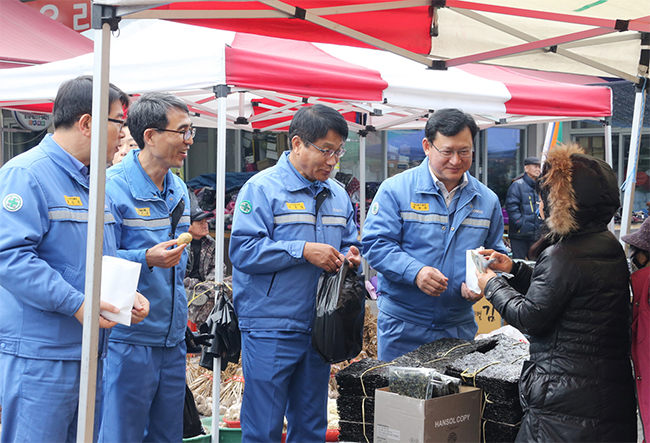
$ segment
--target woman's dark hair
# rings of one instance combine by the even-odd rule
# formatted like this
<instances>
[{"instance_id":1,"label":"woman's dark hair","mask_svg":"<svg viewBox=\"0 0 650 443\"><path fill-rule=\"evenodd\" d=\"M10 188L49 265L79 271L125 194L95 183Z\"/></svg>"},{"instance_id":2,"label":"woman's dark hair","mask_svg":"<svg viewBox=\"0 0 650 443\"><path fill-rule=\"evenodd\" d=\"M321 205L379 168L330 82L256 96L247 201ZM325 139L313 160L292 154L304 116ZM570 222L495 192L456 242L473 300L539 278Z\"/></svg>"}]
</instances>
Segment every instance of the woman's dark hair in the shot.
<instances>
[{"instance_id":1,"label":"woman's dark hair","mask_svg":"<svg viewBox=\"0 0 650 443\"><path fill-rule=\"evenodd\" d=\"M93 84L93 80L92 76L81 76L64 82L59 88L53 106L53 123L55 129L69 129L85 114L92 115ZM118 99L125 110L129 107L130 101L128 95L112 84L109 84L109 110Z\"/></svg>"}]
</instances>

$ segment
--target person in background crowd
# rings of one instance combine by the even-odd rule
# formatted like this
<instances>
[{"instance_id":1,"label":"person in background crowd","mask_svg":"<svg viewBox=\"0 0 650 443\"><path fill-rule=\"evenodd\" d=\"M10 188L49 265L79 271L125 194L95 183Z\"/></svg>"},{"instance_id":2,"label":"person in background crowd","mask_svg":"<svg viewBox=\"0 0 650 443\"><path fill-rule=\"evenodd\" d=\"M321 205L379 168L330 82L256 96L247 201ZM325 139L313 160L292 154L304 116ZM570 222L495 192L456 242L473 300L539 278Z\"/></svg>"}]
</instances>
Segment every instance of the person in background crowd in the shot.
<instances>
[{"instance_id":1,"label":"person in background crowd","mask_svg":"<svg viewBox=\"0 0 650 443\"><path fill-rule=\"evenodd\" d=\"M346 257L354 268L360 264L359 246L353 208L346 191L329 178L339 158L345 153L344 144L348 134L347 122L336 110L319 104L300 108L292 120L289 130L290 150L282 155L276 165L255 175L244 185L238 196L230 242L230 257L233 264L234 304L242 336L242 364L246 383L241 412L242 442L277 442L281 440L284 415L288 422L287 442L324 442L327 425L327 403L330 365L323 361L311 344L311 329L313 325L318 281L321 272L336 272L344 263Z\"/></svg>"},{"instance_id":2,"label":"person in background crowd","mask_svg":"<svg viewBox=\"0 0 650 443\"><path fill-rule=\"evenodd\" d=\"M466 270L466 250L484 247L506 252L503 242L503 216L497 195L467 172L472 164L473 140L479 129L472 117L457 109L442 109L435 112L428 120L422 145L427 158L419 166L390 178L382 183L374 199L363 230L363 252L371 266L379 272L379 289L377 328L378 359L390 361L425 344L444 337L452 337L473 340L478 329L472 304L483 296L472 293L465 284Z\"/></svg>"},{"instance_id":3,"label":"person in background crowd","mask_svg":"<svg viewBox=\"0 0 650 443\"><path fill-rule=\"evenodd\" d=\"M545 234L531 250L537 260L534 268L520 262L514 262L505 255L492 251L481 252L497 261L489 267L514 275L508 280L489 269L484 273L478 274L479 284L485 295L506 322L530 337L530 360L524 363L519 384L520 398L524 414L516 441L523 442L557 441L578 442L637 442L636 402L630 358L630 311L629 272L624 252L615 236L606 227L620 205L617 178L610 166L602 160L588 155L576 144L557 146L548 153L539 181L539 190L541 198L540 213L545 217Z\"/></svg>"},{"instance_id":4,"label":"person in background crowd","mask_svg":"<svg viewBox=\"0 0 650 443\"><path fill-rule=\"evenodd\" d=\"M0 330L0 400L3 416L0 440L4 442L71 442L76 440L85 295L85 274L89 196L89 168L91 154L92 100L92 77L84 76L64 82L59 88L53 106L54 134L48 134L38 146L12 159L0 169ZM129 97L112 83L109 87L107 143L107 162L121 144L124 111L129 105ZM99 323L100 328L95 419L97 426L101 407L102 370L109 329L117 323L100 316ZM113 216L110 211L111 202L107 200L104 215L104 232L103 251L104 255L116 255L116 245ZM137 295L131 322L139 323L148 313L148 301ZM100 309L115 313L119 309L101 300Z\"/></svg>"},{"instance_id":5,"label":"person in background crowd","mask_svg":"<svg viewBox=\"0 0 650 443\"><path fill-rule=\"evenodd\" d=\"M632 342L632 356L634 364L634 372L636 376L636 383L639 414L645 432L650 432L650 348L645 341L650 333L650 305L649 301L650 287L650 219L646 219L636 232L620 237L623 241L629 245L630 253L630 264L632 269L631 282L633 293Z\"/></svg>"},{"instance_id":6,"label":"person in background crowd","mask_svg":"<svg viewBox=\"0 0 650 443\"><path fill-rule=\"evenodd\" d=\"M535 190L535 182L540 173L540 160L536 157L527 157L524 161L524 174L519 178L513 181L508 190L506 198L506 209L509 220L509 229L508 234L512 251L512 257L516 259L526 259L530 248L538 238L541 220L538 216L538 209L539 199Z\"/></svg>"},{"instance_id":7,"label":"person in background crowd","mask_svg":"<svg viewBox=\"0 0 650 443\"><path fill-rule=\"evenodd\" d=\"M185 389L187 302L183 281L187 258L184 244L177 246L177 237L188 230L190 223L190 206L186 184L169 170L181 167L193 142L195 132L186 106L182 100L168 93L145 93L130 107L127 122L139 149L130 151L122 161L107 171L107 193L116 204L118 256L142 264L138 288L151 302L151 310L147 321L130 328L119 325L113 329L110 339L105 374L105 401L100 440L104 442L138 442L143 441L182 442Z\"/></svg>"},{"instance_id":8,"label":"person in background crowd","mask_svg":"<svg viewBox=\"0 0 650 443\"><path fill-rule=\"evenodd\" d=\"M191 224L188 231L192 236L185 275L184 284L188 301L188 319L196 325L197 329L206 321L215 304L215 241L209 234L208 219L215 217L214 213L203 211L193 193L190 193L191 211L190 210Z\"/></svg>"},{"instance_id":9,"label":"person in background crowd","mask_svg":"<svg viewBox=\"0 0 650 443\"><path fill-rule=\"evenodd\" d=\"M122 160L130 150L139 148L137 144L131 135L128 127L124 125L123 130L125 136L122 140L118 152L115 153L112 159L112 165L114 165L122 161Z\"/></svg>"}]
</instances>

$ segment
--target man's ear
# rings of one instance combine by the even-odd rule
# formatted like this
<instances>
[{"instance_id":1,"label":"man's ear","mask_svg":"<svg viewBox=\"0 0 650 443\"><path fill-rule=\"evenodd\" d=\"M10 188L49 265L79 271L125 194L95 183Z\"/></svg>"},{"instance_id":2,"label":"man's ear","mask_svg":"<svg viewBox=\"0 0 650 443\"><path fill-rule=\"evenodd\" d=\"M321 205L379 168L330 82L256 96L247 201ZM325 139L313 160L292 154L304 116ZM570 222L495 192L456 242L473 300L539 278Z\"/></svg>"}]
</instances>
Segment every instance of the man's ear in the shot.
<instances>
[{"instance_id":1,"label":"man's ear","mask_svg":"<svg viewBox=\"0 0 650 443\"><path fill-rule=\"evenodd\" d=\"M87 137L91 137L92 116L89 114L83 114L76 123L77 127L82 134Z\"/></svg>"},{"instance_id":2,"label":"man's ear","mask_svg":"<svg viewBox=\"0 0 650 443\"><path fill-rule=\"evenodd\" d=\"M299 150L302 145L302 141L300 137L298 135L294 135L291 140L291 144L292 150Z\"/></svg>"},{"instance_id":3,"label":"man's ear","mask_svg":"<svg viewBox=\"0 0 650 443\"><path fill-rule=\"evenodd\" d=\"M156 133L156 129L154 128L148 128L144 131L143 136L145 146L149 145L153 146L154 144L153 138L155 133Z\"/></svg>"},{"instance_id":4,"label":"man's ear","mask_svg":"<svg viewBox=\"0 0 650 443\"><path fill-rule=\"evenodd\" d=\"M423 137L422 144L423 150L426 156L428 156L431 148L426 137L424 139Z\"/></svg>"}]
</instances>

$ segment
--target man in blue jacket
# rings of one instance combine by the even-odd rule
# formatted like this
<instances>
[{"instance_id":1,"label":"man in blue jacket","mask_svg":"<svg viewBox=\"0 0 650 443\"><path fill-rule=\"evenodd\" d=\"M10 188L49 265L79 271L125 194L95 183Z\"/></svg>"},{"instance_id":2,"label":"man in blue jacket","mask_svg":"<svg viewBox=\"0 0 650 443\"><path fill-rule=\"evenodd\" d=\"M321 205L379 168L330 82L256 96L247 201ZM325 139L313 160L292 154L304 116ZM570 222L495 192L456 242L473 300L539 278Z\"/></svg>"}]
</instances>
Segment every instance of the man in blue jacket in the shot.
<instances>
[{"instance_id":1,"label":"man in blue jacket","mask_svg":"<svg viewBox=\"0 0 650 443\"><path fill-rule=\"evenodd\" d=\"M360 260L353 208L345 190L329 178L338 160L345 152L343 146L348 134L347 121L335 110L320 104L301 108L295 115L289 129L290 151L283 154L276 165L252 177L239 192L230 241L230 256L233 266L234 303L242 335L242 363L246 384L241 412L242 442L280 442L284 415L288 422L287 442L324 442L327 425L327 393L331 366L323 361L311 344L318 279L323 270L336 273L347 257L352 266L358 266Z\"/></svg>"},{"instance_id":2,"label":"man in blue jacket","mask_svg":"<svg viewBox=\"0 0 650 443\"><path fill-rule=\"evenodd\" d=\"M116 229L118 245L118 256L142 264L138 288L151 302L150 313L146 321L131 328L115 327L111 334L105 372L105 402L100 441L109 442L136 442L143 441L178 442L182 441L186 348L184 339L187 322L187 303L183 280L187 260L186 245L177 246L177 237L188 230L190 223L190 206L186 184L168 169L181 167L195 135L187 108L183 101L168 93L145 93L132 105L128 115L128 124L132 135L140 149L131 150L120 163L110 168L107 173L107 192L117 206Z\"/></svg>"},{"instance_id":3,"label":"man in blue jacket","mask_svg":"<svg viewBox=\"0 0 650 443\"><path fill-rule=\"evenodd\" d=\"M76 440L84 304L86 248L87 242L89 195L88 167L90 163L92 114L92 78L87 76L67 81L60 86L53 107L54 134L48 134L38 146L14 158L0 169L0 329L0 404L2 408L1 442L70 442ZM114 85L110 85L107 136L107 163L119 149L125 108L129 106L129 97ZM116 255L116 243L113 229L114 219L107 199L104 215L103 255ZM108 331L115 323L100 316L99 354L97 386L101 387L102 364L106 351ZM139 322L147 313L146 300L138 299L132 322ZM95 409L97 427L102 396L98 388ZM102 301L99 309L118 312L117 308Z\"/></svg>"},{"instance_id":4,"label":"man in blue jacket","mask_svg":"<svg viewBox=\"0 0 650 443\"><path fill-rule=\"evenodd\" d=\"M379 272L379 291L377 329L379 360L390 361L425 344L444 337L453 337L472 340L478 330L472 306L482 295L470 292L464 282L466 274L466 251L482 246L503 251L503 219L497 195L467 172L471 166L473 153L473 140L479 129L472 117L456 109L441 109L432 114L426 125L422 145L427 158L417 167L401 173L384 181L376 194L363 230L363 252L371 266Z\"/></svg>"},{"instance_id":5,"label":"man in blue jacket","mask_svg":"<svg viewBox=\"0 0 650 443\"><path fill-rule=\"evenodd\" d=\"M513 258L520 259L526 259L530 248L539 236L539 231L542 220L538 217L539 209L539 199L535 187L535 182L541 173L540 160L536 157L527 157L524 161L524 174L519 178L513 181L508 190L506 198L506 209L509 221L509 229L508 234L512 251Z\"/></svg>"}]
</instances>

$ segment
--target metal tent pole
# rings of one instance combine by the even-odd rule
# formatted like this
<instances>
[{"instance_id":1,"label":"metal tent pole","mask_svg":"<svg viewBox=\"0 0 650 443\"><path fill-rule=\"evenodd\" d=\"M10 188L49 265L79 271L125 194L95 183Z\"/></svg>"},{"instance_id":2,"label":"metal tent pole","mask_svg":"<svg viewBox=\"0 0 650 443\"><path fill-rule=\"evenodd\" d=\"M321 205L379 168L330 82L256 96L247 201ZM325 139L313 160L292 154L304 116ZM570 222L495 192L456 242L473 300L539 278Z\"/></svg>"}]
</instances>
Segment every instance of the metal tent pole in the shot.
<instances>
[{"instance_id":1,"label":"metal tent pole","mask_svg":"<svg viewBox=\"0 0 650 443\"><path fill-rule=\"evenodd\" d=\"M636 174L638 163L638 157L640 141L640 136L643 120L645 99L647 94L646 83L642 85L637 85L633 115L633 120L628 159L626 180L623 185L624 198L620 234L619 238L629 233L632 213L632 206L634 197L636 181ZM623 242L621 242L624 248L627 245Z\"/></svg>"},{"instance_id":2,"label":"metal tent pole","mask_svg":"<svg viewBox=\"0 0 650 443\"><path fill-rule=\"evenodd\" d=\"M101 274L103 247L107 136L107 124L109 101L109 79L110 31L116 28L120 18L115 18L115 8L98 5L93 5L92 26L95 31L94 48L93 93L92 112L90 181L87 238L84 311L77 432L77 443L93 441L96 392L97 379Z\"/></svg>"}]
</instances>

